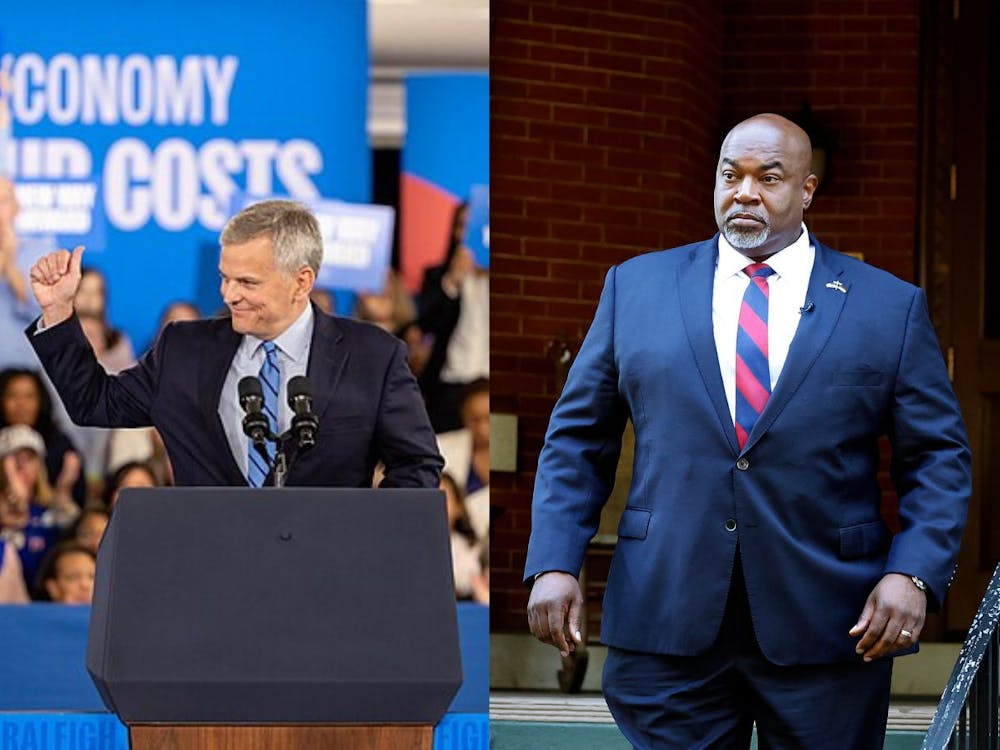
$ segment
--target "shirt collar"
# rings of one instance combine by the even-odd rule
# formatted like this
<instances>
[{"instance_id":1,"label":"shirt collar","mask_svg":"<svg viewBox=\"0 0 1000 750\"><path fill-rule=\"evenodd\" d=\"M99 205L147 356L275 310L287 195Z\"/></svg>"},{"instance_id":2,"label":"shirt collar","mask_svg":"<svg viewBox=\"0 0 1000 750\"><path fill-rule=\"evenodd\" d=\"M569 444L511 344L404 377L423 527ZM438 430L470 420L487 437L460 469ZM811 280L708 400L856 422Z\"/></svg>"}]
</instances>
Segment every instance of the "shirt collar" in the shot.
<instances>
[{"instance_id":1,"label":"shirt collar","mask_svg":"<svg viewBox=\"0 0 1000 750\"><path fill-rule=\"evenodd\" d=\"M808 251L810 244L809 236L806 225L802 222L800 235L794 242L776 253L772 254L765 262L774 270L778 278L794 275L805 269L809 258ZM719 251L717 263L717 274L722 278L741 273L745 267L753 262L729 243L721 233L719 239Z\"/></svg>"},{"instance_id":2,"label":"shirt collar","mask_svg":"<svg viewBox=\"0 0 1000 750\"><path fill-rule=\"evenodd\" d=\"M304 309L292 324L272 340L278 349L282 352L289 361L296 362L302 361L307 355L314 324L314 315L311 304L307 304ZM244 337L241 347L247 355L251 356L257 352L264 340L247 333Z\"/></svg>"}]
</instances>

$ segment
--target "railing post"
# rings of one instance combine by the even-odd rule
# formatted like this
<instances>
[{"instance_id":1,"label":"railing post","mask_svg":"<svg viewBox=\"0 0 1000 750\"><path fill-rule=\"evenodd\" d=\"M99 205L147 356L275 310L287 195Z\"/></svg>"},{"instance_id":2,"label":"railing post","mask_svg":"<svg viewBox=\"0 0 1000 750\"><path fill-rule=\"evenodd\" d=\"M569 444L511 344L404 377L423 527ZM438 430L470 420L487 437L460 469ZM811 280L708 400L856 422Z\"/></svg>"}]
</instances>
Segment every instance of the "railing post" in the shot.
<instances>
[{"instance_id":1,"label":"railing post","mask_svg":"<svg viewBox=\"0 0 1000 750\"><path fill-rule=\"evenodd\" d=\"M923 743L922 750L995 750L1000 747L1000 648L998 625L1000 619L1000 564L994 572L968 633Z\"/></svg>"}]
</instances>

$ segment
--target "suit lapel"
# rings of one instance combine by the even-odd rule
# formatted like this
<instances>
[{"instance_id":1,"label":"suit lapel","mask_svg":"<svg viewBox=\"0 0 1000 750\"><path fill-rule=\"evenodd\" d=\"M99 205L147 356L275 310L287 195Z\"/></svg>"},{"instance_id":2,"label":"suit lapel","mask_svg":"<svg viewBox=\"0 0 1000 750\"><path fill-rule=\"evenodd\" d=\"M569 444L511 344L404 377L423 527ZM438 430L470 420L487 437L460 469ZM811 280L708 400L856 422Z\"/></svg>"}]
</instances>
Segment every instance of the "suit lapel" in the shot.
<instances>
[{"instance_id":1,"label":"suit lapel","mask_svg":"<svg viewBox=\"0 0 1000 750\"><path fill-rule=\"evenodd\" d=\"M331 402L333 393L341 376L348 357L347 348L342 345L343 333L335 318L327 315L314 306L314 325L307 372L313 392L313 410L317 417L322 421L324 413Z\"/></svg>"},{"instance_id":2,"label":"suit lapel","mask_svg":"<svg viewBox=\"0 0 1000 750\"><path fill-rule=\"evenodd\" d=\"M233 359L242 340L242 336L233 331L230 321L226 319L219 322L205 356L200 359L199 378L199 392L201 396L201 408L205 423L212 434L213 444L222 446L223 460L231 483L235 485L246 484L246 479L235 460L218 412L223 387Z\"/></svg>"},{"instance_id":3,"label":"suit lapel","mask_svg":"<svg viewBox=\"0 0 1000 750\"><path fill-rule=\"evenodd\" d=\"M788 355L772 394L748 438L744 451L748 451L770 427L798 389L829 340L841 314L850 287L845 282L840 289L828 288L827 284L839 281L844 269L841 256L823 245L810 234L810 240L816 252L806 298L814 304L813 310L802 315L789 349Z\"/></svg>"},{"instance_id":4,"label":"suit lapel","mask_svg":"<svg viewBox=\"0 0 1000 750\"><path fill-rule=\"evenodd\" d=\"M720 425L734 453L738 452L738 445L721 374L715 340L712 313L712 303L715 271L718 252L718 234L714 239L701 243L690 252L690 261L678 267L678 294L683 321L696 364L711 401L715 409Z\"/></svg>"}]
</instances>

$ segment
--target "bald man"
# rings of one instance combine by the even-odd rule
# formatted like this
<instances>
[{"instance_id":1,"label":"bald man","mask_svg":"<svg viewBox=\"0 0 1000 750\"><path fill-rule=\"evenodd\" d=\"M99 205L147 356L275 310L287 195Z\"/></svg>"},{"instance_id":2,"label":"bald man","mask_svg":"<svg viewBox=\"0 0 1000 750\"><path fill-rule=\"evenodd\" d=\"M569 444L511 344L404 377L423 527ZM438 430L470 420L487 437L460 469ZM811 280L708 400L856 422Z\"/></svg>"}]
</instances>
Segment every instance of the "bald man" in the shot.
<instances>
[{"instance_id":1,"label":"bald man","mask_svg":"<svg viewBox=\"0 0 1000 750\"><path fill-rule=\"evenodd\" d=\"M965 430L920 289L823 246L802 223L817 186L807 134L783 117L765 113L738 124L722 143L715 178L715 211L720 234L706 241L634 258L609 271L596 314L553 413L537 469L525 580L533 586L527 612L532 633L567 655L579 641L581 594L576 578L614 480L624 423L631 418L636 433L633 477L606 589L600 637L609 646L602 689L626 739L639 748L747 747L755 723L761 748L882 748L893 657L915 651L927 610L939 607L951 581L970 494L970 460ZM901 530L894 534L880 517L879 438L884 434L891 442Z\"/></svg>"}]
</instances>

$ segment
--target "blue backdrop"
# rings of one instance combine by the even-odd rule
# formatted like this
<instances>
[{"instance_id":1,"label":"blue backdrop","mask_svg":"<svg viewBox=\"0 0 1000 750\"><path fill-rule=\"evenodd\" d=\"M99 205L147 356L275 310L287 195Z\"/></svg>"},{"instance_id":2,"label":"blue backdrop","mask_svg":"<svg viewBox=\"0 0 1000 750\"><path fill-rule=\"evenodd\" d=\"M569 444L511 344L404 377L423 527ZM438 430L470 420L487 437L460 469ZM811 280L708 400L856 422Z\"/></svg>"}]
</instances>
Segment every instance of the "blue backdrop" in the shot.
<instances>
[{"instance_id":1,"label":"blue backdrop","mask_svg":"<svg viewBox=\"0 0 1000 750\"><path fill-rule=\"evenodd\" d=\"M407 127L401 162L400 264L404 281L411 291L415 292L420 288L425 268L443 262L456 208L460 202L467 200L474 185L489 186L489 79L487 73L417 73L407 75L405 81Z\"/></svg>"},{"instance_id":2,"label":"blue backdrop","mask_svg":"<svg viewBox=\"0 0 1000 750\"><path fill-rule=\"evenodd\" d=\"M83 262L101 269L109 277L111 322L126 329L138 346L150 340L162 308L173 299L194 298L210 313L217 302L217 240L233 191L369 202L371 189L371 159L365 130L368 69L366 0L314 0L276 4L267 0L207 3L179 0L156 8L125 0L85 3L51 0L44 3L5 3L0 19L4 46L3 64L12 77L13 139L7 161L15 179L99 182L99 196L106 219L105 247L90 249Z\"/></svg>"}]
</instances>

